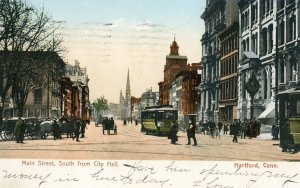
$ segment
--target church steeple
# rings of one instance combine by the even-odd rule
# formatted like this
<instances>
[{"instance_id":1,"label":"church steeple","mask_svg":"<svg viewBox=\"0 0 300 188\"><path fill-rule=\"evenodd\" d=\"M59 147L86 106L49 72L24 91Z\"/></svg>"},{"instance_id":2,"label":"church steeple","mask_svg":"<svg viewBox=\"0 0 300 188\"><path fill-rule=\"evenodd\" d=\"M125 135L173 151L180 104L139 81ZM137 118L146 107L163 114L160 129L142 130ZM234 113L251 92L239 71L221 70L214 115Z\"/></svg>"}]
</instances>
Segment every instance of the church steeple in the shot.
<instances>
[{"instance_id":1,"label":"church steeple","mask_svg":"<svg viewBox=\"0 0 300 188\"><path fill-rule=\"evenodd\" d=\"M127 77L126 90L126 101L130 100L131 96L130 84L129 73L129 68L128 71Z\"/></svg>"},{"instance_id":2,"label":"church steeple","mask_svg":"<svg viewBox=\"0 0 300 188\"><path fill-rule=\"evenodd\" d=\"M175 33L174 35L174 40L170 47L170 55L179 55L178 48L179 50L179 48L175 39Z\"/></svg>"}]
</instances>

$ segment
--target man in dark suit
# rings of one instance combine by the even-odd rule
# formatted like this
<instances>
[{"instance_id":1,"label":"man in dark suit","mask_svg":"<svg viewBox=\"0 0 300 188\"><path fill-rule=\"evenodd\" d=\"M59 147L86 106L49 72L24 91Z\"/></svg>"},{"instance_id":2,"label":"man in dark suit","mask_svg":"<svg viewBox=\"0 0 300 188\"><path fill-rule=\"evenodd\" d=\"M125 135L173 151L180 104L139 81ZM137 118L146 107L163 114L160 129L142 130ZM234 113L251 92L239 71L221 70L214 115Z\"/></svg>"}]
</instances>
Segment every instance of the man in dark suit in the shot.
<instances>
[{"instance_id":1,"label":"man in dark suit","mask_svg":"<svg viewBox=\"0 0 300 188\"><path fill-rule=\"evenodd\" d=\"M194 145L195 146L197 145L197 141L195 135L196 127L194 123L193 124L191 120L189 123L189 127L187 131L188 140L188 144L186 145L190 145L191 143L190 139L192 138L194 142L193 146Z\"/></svg>"}]
</instances>

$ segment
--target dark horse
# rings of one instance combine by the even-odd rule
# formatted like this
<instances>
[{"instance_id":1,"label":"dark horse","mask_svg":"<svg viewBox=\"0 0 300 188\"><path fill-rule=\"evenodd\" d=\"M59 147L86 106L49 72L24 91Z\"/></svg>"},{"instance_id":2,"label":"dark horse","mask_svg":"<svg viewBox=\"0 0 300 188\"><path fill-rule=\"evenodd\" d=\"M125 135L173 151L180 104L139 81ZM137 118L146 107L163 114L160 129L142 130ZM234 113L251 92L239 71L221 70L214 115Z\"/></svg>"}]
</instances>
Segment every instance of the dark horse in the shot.
<instances>
[{"instance_id":1,"label":"dark horse","mask_svg":"<svg viewBox=\"0 0 300 188\"><path fill-rule=\"evenodd\" d=\"M73 137L74 129L74 123L75 119L74 118L70 118L62 117L59 119L60 125L60 133L62 134L66 134L67 136L68 139L70 136L70 138Z\"/></svg>"}]
</instances>

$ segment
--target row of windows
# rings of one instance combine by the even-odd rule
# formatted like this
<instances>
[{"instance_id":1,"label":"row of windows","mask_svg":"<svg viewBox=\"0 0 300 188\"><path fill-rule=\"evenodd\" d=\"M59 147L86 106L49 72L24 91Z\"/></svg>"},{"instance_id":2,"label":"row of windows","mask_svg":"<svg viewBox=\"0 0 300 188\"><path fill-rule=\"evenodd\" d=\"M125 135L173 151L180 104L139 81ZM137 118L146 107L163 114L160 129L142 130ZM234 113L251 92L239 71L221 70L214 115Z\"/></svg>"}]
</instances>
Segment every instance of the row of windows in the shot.
<instances>
[{"instance_id":1,"label":"row of windows","mask_svg":"<svg viewBox=\"0 0 300 188\"><path fill-rule=\"evenodd\" d=\"M225 60L222 60L221 63L221 77L227 76L237 72L238 60L238 56L236 55L233 56Z\"/></svg>"},{"instance_id":2,"label":"row of windows","mask_svg":"<svg viewBox=\"0 0 300 188\"><path fill-rule=\"evenodd\" d=\"M285 43L286 42L284 41L289 42L296 39L296 19L295 15L293 15L288 19L287 24L284 23L286 22L282 20L279 21L279 24L278 29L279 27L278 39L279 45L281 45ZM285 24L286 26L286 28L285 29ZM285 38L286 35L286 40Z\"/></svg>"},{"instance_id":3,"label":"row of windows","mask_svg":"<svg viewBox=\"0 0 300 188\"><path fill-rule=\"evenodd\" d=\"M273 0L261 0L260 3L260 14L262 18L266 17L271 14L273 13L273 4L274 4ZM241 27L242 31L243 31L249 28L249 10L245 10L241 15ZM256 3L251 5L251 26L252 26L257 22L258 18L258 4L256 1ZM295 3L295 0L281 0L277 0L277 3L278 11L291 4ZM285 6L285 1L286 1L286 5Z\"/></svg>"},{"instance_id":4,"label":"row of windows","mask_svg":"<svg viewBox=\"0 0 300 188\"><path fill-rule=\"evenodd\" d=\"M206 32L207 30L209 35L210 34L214 31L215 31L215 27L220 21L221 20L225 17L224 14L224 12L219 11L209 22L208 20L208 25L206 25Z\"/></svg>"},{"instance_id":5,"label":"row of windows","mask_svg":"<svg viewBox=\"0 0 300 188\"><path fill-rule=\"evenodd\" d=\"M273 0L262 0L260 4L260 14L262 18L267 17L267 16L272 14L273 12ZM241 16L241 27L242 31L243 31L249 28L250 22L249 24L250 12L249 14L250 10L248 9L242 13ZM256 3L251 5L251 26L253 26L256 22L257 24L258 18L258 3Z\"/></svg>"},{"instance_id":6,"label":"row of windows","mask_svg":"<svg viewBox=\"0 0 300 188\"><path fill-rule=\"evenodd\" d=\"M238 50L238 38L237 36L233 36L228 39L222 42L221 51L221 55L224 56L229 53L233 52L234 50Z\"/></svg>"},{"instance_id":7,"label":"row of windows","mask_svg":"<svg viewBox=\"0 0 300 188\"><path fill-rule=\"evenodd\" d=\"M279 45L292 41L296 39L296 18L294 14L293 16L288 19L288 23L287 24L282 20L279 21L278 28L278 41ZM271 53L272 52L274 36L273 35L273 23L266 28L262 29L261 33L260 54L263 56ZM259 45L257 33L254 33L251 37L251 49L254 53L258 54L258 43ZM242 52L250 50L249 45L249 38L247 38L241 41L241 48ZM286 24L286 29L285 27Z\"/></svg>"},{"instance_id":8,"label":"row of windows","mask_svg":"<svg viewBox=\"0 0 300 188\"><path fill-rule=\"evenodd\" d=\"M262 56L272 53L273 45L273 26L271 23L268 28L264 28L261 33L261 42L260 51ZM251 51L259 55L258 52L258 35L259 34L255 33L251 36ZM247 38L243 40L242 39L241 46L242 53L248 51L250 51L249 40L249 38Z\"/></svg>"},{"instance_id":9,"label":"row of windows","mask_svg":"<svg viewBox=\"0 0 300 188\"><path fill-rule=\"evenodd\" d=\"M295 0L277 0L277 4L278 10L280 10L284 8L285 6L285 1L287 3L286 6L291 5L289 4L295 3Z\"/></svg>"},{"instance_id":10,"label":"row of windows","mask_svg":"<svg viewBox=\"0 0 300 188\"><path fill-rule=\"evenodd\" d=\"M237 79L235 78L231 78L233 79L229 79L221 82L220 87L220 100L232 100L237 98Z\"/></svg>"}]
</instances>

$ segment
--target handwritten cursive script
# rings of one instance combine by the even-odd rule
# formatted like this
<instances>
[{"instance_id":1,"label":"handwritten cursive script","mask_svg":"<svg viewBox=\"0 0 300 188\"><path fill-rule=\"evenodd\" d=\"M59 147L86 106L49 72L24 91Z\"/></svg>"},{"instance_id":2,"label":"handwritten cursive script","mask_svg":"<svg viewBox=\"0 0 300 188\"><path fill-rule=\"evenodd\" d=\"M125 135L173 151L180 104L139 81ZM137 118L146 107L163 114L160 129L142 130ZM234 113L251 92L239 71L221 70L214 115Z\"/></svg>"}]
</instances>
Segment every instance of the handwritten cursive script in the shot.
<instances>
[{"instance_id":1,"label":"handwritten cursive script","mask_svg":"<svg viewBox=\"0 0 300 188\"><path fill-rule=\"evenodd\" d=\"M219 181L221 177L230 178L234 176L237 178L238 177L248 177L245 187L248 188L252 187L254 184L258 184L261 179L269 179L270 182L270 178L276 179L280 179L282 183L281 187L287 186L287 184L294 183L299 183L296 181L292 179L296 178L299 174L298 173L292 174L281 173L277 173L270 171L263 171L255 170L251 171L251 172L244 169L238 168L232 171L227 171L221 170L218 168L218 164L215 164L212 168L204 169L201 170L199 174L201 178L198 180L193 182L193 186L196 187L202 187L204 186L208 188L213 187L218 187L222 188L227 187L232 187L234 186L218 184L218 180Z\"/></svg>"},{"instance_id":2,"label":"handwritten cursive script","mask_svg":"<svg viewBox=\"0 0 300 188\"><path fill-rule=\"evenodd\" d=\"M27 187L45 188L52 187L95 187L99 186L104 187L120 187L125 186L161 188L177 187L226 188L243 188L266 187L270 186L271 181L271 187L286 188L299 187L300 181L298 164L289 165L292 170L286 168L282 168L281 165L275 163L277 167L272 169L260 168L248 168L240 166L231 168L216 162L215 164L211 162L209 164L197 161L193 162L163 161L126 161L120 162L112 168L111 165L98 165L93 168L82 168L79 170L73 166L64 167L60 169L52 168L37 167L37 170L28 168L23 168L18 171L17 170L0 169L0 179L1 185L10 185L14 183ZM257 162L258 166L264 164Z\"/></svg>"}]
</instances>

